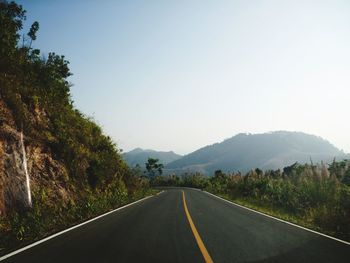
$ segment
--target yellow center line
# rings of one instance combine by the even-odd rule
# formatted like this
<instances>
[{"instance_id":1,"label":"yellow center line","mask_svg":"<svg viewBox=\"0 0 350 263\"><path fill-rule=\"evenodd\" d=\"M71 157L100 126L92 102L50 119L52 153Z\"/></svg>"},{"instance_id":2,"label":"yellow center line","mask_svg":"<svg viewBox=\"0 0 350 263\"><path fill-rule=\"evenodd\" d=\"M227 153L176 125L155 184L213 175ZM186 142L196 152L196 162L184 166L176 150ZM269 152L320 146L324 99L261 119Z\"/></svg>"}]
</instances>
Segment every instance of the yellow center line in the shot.
<instances>
[{"instance_id":1,"label":"yellow center line","mask_svg":"<svg viewBox=\"0 0 350 263\"><path fill-rule=\"evenodd\" d=\"M206 263L213 263L213 261L208 252L197 230L190 215L186 202L185 195L184 191L182 191L183 202L186 215L190 225L192 231L198 245Z\"/></svg>"}]
</instances>

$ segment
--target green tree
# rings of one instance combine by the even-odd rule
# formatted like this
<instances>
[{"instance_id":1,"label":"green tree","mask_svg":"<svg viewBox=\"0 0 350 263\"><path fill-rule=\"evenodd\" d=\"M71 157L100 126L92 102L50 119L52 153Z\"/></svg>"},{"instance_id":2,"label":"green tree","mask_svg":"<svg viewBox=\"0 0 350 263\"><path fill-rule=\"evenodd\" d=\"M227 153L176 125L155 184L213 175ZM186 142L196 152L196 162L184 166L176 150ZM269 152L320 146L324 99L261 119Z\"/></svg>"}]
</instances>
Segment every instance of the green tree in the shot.
<instances>
[{"instance_id":1,"label":"green tree","mask_svg":"<svg viewBox=\"0 0 350 263\"><path fill-rule=\"evenodd\" d=\"M25 18L25 10L23 10L22 6L18 5L13 2L8 3L7 1L0 1L0 54L1 62L5 62L2 60L9 57L14 54L17 50L16 46L20 37L18 32L22 29L23 25L23 21Z\"/></svg>"},{"instance_id":2,"label":"green tree","mask_svg":"<svg viewBox=\"0 0 350 263\"><path fill-rule=\"evenodd\" d=\"M350 186L350 167L346 172L342 180L342 183L347 184L345 185Z\"/></svg>"},{"instance_id":3,"label":"green tree","mask_svg":"<svg viewBox=\"0 0 350 263\"><path fill-rule=\"evenodd\" d=\"M148 159L147 163L145 163L146 167L149 177L153 177L158 173L160 175L162 175L162 169L164 168L163 164L159 163L159 159L149 158Z\"/></svg>"},{"instance_id":4,"label":"green tree","mask_svg":"<svg viewBox=\"0 0 350 263\"><path fill-rule=\"evenodd\" d=\"M37 37L36 38L36 34L39 29L39 24L36 20L32 25L30 29L30 30L27 35L30 37L31 41L29 46L31 49L32 41L35 41Z\"/></svg>"}]
</instances>

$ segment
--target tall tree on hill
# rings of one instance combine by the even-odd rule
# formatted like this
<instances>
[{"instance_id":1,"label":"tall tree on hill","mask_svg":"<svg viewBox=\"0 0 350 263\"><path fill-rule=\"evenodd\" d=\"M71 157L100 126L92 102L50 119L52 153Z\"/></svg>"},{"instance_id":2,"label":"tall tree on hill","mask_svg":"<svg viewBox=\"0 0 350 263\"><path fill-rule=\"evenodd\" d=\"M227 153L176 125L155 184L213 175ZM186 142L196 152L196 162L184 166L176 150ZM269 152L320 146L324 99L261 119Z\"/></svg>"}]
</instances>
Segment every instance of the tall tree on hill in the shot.
<instances>
[{"instance_id":1,"label":"tall tree on hill","mask_svg":"<svg viewBox=\"0 0 350 263\"><path fill-rule=\"evenodd\" d=\"M159 163L159 159L149 158L148 159L147 163L145 163L146 167L149 177L153 177L158 173L160 175L162 175L163 164Z\"/></svg>"}]
</instances>

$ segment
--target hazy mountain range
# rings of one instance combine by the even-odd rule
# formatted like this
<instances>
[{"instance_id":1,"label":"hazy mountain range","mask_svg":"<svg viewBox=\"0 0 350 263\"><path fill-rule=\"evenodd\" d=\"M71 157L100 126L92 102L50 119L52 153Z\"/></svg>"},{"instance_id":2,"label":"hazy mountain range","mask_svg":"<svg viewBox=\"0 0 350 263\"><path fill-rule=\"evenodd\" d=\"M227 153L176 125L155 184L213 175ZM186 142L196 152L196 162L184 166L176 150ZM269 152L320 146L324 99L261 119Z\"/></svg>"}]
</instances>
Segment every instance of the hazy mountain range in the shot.
<instances>
[{"instance_id":1,"label":"hazy mountain range","mask_svg":"<svg viewBox=\"0 0 350 263\"><path fill-rule=\"evenodd\" d=\"M167 165L167 164L177 160L182 157L181 155L177 154L172 151L166 152L164 151L146 150L139 148L137 148L133 150L123 154L124 159L128 164L130 166L141 165L139 166L144 167L146 162L147 162L148 158L154 158L159 159L160 163L164 164L162 165Z\"/></svg>"},{"instance_id":2,"label":"hazy mountain range","mask_svg":"<svg viewBox=\"0 0 350 263\"><path fill-rule=\"evenodd\" d=\"M315 163L322 161L329 162L335 158L337 159L350 158L350 156L338 149L329 142L320 137L300 132L277 131L268 133L256 134L239 134L221 142L206 146L184 156L178 155L172 152L158 152L149 150L145 151L140 149L136 149L124 155L125 160L131 165L135 165L139 159L143 164L148 156L162 160L167 173L180 173L197 171L206 174L211 174L216 170L220 169L226 172L233 171L238 171L245 172L253 168L270 169L279 169L292 164L296 162L305 163L312 161Z\"/></svg>"}]
</instances>

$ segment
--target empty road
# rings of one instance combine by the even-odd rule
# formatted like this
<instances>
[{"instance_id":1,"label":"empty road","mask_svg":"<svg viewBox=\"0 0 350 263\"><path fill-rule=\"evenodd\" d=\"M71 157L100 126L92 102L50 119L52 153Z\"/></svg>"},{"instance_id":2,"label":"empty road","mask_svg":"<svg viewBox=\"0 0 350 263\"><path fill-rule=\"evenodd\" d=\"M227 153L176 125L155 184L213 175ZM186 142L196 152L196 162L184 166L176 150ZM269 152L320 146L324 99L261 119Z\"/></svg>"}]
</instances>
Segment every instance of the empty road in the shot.
<instances>
[{"instance_id":1,"label":"empty road","mask_svg":"<svg viewBox=\"0 0 350 263\"><path fill-rule=\"evenodd\" d=\"M98 219L40 244L6 259L2 262L30 263L30 262L160 262L282 262L350 262L350 246L345 244L253 212L233 205L201 191L189 189L169 189L161 194L147 199Z\"/></svg>"}]
</instances>

